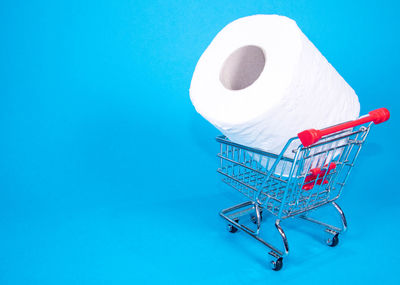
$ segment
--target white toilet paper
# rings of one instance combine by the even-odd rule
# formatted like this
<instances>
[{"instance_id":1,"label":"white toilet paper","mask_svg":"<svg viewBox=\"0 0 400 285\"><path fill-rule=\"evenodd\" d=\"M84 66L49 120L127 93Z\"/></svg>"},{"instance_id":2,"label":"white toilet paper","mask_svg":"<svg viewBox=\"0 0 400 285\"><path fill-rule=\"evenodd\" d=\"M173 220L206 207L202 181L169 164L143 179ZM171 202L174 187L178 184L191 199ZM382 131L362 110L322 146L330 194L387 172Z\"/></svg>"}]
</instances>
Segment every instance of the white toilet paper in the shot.
<instances>
[{"instance_id":1,"label":"white toilet paper","mask_svg":"<svg viewBox=\"0 0 400 285\"><path fill-rule=\"evenodd\" d=\"M255 15L236 20L220 31L199 59L193 75L190 90L190 97L197 111L230 139L235 142L279 154L289 138L296 136L301 131L311 128L319 129L358 117L360 108L357 96L354 91L344 80L300 30L294 21L286 17L275 15Z\"/></svg>"}]
</instances>

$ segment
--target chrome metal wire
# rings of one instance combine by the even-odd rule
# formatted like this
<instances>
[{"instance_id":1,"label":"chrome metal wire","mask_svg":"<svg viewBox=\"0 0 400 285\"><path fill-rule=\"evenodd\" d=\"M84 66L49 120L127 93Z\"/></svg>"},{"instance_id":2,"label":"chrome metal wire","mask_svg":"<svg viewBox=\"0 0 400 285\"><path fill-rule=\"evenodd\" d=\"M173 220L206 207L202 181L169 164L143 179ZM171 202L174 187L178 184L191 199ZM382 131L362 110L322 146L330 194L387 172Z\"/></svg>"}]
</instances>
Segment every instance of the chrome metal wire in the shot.
<instances>
[{"instance_id":1,"label":"chrome metal wire","mask_svg":"<svg viewBox=\"0 0 400 285\"><path fill-rule=\"evenodd\" d=\"M334 201L339 197L362 146L369 132L371 124L363 126L326 136L317 143L306 148L301 145L295 149L289 149L292 142L296 146L297 137L290 139L285 146L280 154L275 154L235 143L223 136L218 136L217 140L220 144L220 150L218 154L220 161L220 166L217 171L223 176L223 181L237 190L259 206L281 219L295 216ZM324 174L313 178L311 172L317 168L324 170Z\"/></svg>"}]
</instances>

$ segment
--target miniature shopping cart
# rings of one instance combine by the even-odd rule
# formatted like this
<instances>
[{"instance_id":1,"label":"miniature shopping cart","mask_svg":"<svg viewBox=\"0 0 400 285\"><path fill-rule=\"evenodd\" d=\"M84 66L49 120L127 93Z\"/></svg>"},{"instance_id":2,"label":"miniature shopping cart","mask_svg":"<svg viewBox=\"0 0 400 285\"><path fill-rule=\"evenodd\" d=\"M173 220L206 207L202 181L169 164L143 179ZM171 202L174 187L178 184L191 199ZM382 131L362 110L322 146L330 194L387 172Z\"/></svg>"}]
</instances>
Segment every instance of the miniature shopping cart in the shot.
<instances>
[{"instance_id":1,"label":"miniature shopping cart","mask_svg":"<svg viewBox=\"0 0 400 285\"><path fill-rule=\"evenodd\" d=\"M378 124L389 119L390 115L388 109L382 108L371 112L367 115L355 120L320 130L311 129L299 133L297 137L291 138L284 147L279 155L274 154L235 143L223 136L218 136L217 140L220 144L220 166L217 171L223 175L223 181L245 195L249 201L240 204L221 211L220 215L228 221L228 230L233 233L239 229L248 234L272 250L268 253L273 257L272 269L277 271L281 269L283 264L283 257L289 253L288 241L284 231L281 226L281 221L291 217L298 217L324 227L329 236L327 240L328 245L332 247L337 246L339 239L339 233L346 231L347 225L344 213L336 202L339 197L353 166L373 123ZM275 226L283 241L283 251L261 238L260 233L262 216L267 212L275 216ZM343 223L339 226L334 226L317 220L309 216L310 212L325 205L332 205L337 211ZM243 219L246 215L250 219Z\"/></svg>"}]
</instances>

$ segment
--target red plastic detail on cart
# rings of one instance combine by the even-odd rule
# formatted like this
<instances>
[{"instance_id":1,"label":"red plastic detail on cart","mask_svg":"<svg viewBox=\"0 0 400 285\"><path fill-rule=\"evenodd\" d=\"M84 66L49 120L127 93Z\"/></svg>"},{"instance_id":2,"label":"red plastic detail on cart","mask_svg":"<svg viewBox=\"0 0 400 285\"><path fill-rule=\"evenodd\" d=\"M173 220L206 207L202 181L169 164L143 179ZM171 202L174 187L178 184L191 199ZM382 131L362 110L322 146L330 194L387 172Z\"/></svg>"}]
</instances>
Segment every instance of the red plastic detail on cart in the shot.
<instances>
[{"instance_id":1,"label":"red plastic detail on cart","mask_svg":"<svg viewBox=\"0 0 400 285\"><path fill-rule=\"evenodd\" d=\"M386 121L390 118L390 112L385 108L382 108L369 112L370 117L371 115L372 120L375 124L379 124Z\"/></svg>"},{"instance_id":2,"label":"red plastic detail on cart","mask_svg":"<svg viewBox=\"0 0 400 285\"><path fill-rule=\"evenodd\" d=\"M331 171L336 168L336 165L333 161L329 166L328 168L322 169L319 175L320 179L317 180L317 184L319 185L323 184L327 184L328 182L327 178L326 180L325 178L324 181L322 181L324 176L325 176L325 172L327 176Z\"/></svg>"},{"instance_id":3,"label":"red plastic detail on cart","mask_svg":"<svg viewBox=\"0 0 400 285\"><path fill-rule=\"evenodd\" d=\"M390 118L390 112L385 108L381 108L372 111L366 116L359 118L359 119L347 122L334 126L321 130L311 129L300 132L298 136L304 147L307 147L317 142L324 136L332 134L360 125L370 122L374 122L375 124L379 124L386 121Z\"/></svg>"},{"instance_id":4,"label":"red plastic detail on cart","mask_svg":"<svg viewBox=\"0 0 400 285\"><path fill-rule=\"evenodd\" d=\"M329 181L326 179L324 179L326 172L326 175L330 174L331 171L336 168L336 165L333 161L329 166L322 169L318 168L311 169L309 174L306 176L304 184L302 188L303 190L307 191L313 189L315 183L319 185L323 184L327 184Z\"/></svg>"},{"instance_id":5,"label":"red plastic detail on cart","mask_svg":"<svg viewBox=\"0 0 400 285\"><path fill-rule=\"evenodd\" d=\"M315 168L310 170L310 174L307 175L305 179L304 185L303 185L302 189L307 191L312 189L314 186L314 182L317 178L322 169L319 168Z\"/></svg>"},{"instance_id":6,"label":"red plastic detail on cart","mask_svg":"<svg viewBox=\"0 0 400 285\"><path fill-rule=\"evenodd\" d=\"M298 136L303 145L304 146L306 147L311 145L317 142L322 137L321 132L320 130L310 129L308 130L306 130L298 134Z\"/></svg>"}]
</instances>

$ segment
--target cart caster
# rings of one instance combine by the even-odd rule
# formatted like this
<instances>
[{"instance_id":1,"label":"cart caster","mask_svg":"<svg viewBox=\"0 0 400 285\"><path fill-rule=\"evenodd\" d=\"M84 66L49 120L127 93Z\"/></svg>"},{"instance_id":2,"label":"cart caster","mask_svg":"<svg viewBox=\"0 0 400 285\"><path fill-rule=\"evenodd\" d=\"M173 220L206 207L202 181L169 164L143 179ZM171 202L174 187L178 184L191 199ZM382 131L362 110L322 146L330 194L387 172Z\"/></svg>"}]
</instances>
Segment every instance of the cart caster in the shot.
<instances>
[{"instance_id":1,"label":"cart caster","mask_svg":"<svg viewBox=\"0 0 400 285\"><path fill-rule=\"evenodd\" d=\"M333 247L337 246L337 245L339 242L339 233L336 233L332 238L328 238L327 241L326 240L328 246Z\"/></svg>"},{"instance_id":2,"label":"cart caster","mask_svg":"<svg viewBox=\"0 0 400 285\"><path fill-rule=\"evenodd\" d=\"M238 229L232 225L230 224L228 224L227 228L230 233L236 233Z\"/></svg>"},{"instance_id":3,"label":"cart caster","mask_svg":"<svg viewBox=\"0 0 400 285\"><path fill-rule=\"evenodd\" d=\"M238 228L237 228L233 225L232 224L228 224L227 227L228 231L231 233L236 233L238 230ZM239 221L239 219L234 219L234 220L237 224Z\"/></svg>"},{"instance_id":4,"label":"cart caster","mask_svg":"<svg viewBox=\"0 0 400 285\"><path fill-rule=\"evenodd\" d=\"M281 270L283 266L283 259L284 258L280 257L275 260L276 261L271 261L272 270L277 271Z\"/></svg>"}]
</instances>

